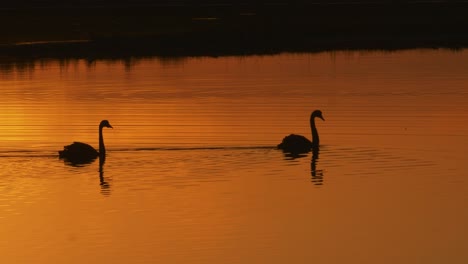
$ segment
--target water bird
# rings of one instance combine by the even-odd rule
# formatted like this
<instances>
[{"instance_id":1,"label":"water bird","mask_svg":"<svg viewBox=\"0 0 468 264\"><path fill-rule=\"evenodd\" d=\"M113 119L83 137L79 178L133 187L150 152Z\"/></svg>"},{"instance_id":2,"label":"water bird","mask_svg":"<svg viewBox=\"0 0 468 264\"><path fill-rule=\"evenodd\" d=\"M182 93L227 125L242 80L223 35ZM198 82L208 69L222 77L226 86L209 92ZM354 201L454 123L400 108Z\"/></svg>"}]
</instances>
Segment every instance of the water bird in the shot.
<instances>
[{"instance_id":1,"label":"water bird","mask_svg":"<svg viewBox=\"0 0 468 264\"><path fill-rule=\"evenodd\" d=\"M308 153L311 149L319 147L319 137L317 129L315 123L315 117L319 118L325 121L320 110L316 110L311 113L310 120L310 124L312 136L312 141L301 135L291 134L283 138L282 143L278 144L277 148L289 153Z\"/></svg>"},{"instance_id":2,"label":"water bird","mask_svg":"<svg viewBox=\"0 0 468 264\"><path fill-rule=\"evenodd\" d=\"M59 158L64 159L74 164L81 164L90 163L98 157L104 161L106 152L103 137L103 133L102 131L104 127L113 128L110 124L108 120L102 120L99 125L99 151L98 151L88 144L80 142L75 142L69 145L65 146L63 150L59 151Z\"/></svg>"}]
</instances>

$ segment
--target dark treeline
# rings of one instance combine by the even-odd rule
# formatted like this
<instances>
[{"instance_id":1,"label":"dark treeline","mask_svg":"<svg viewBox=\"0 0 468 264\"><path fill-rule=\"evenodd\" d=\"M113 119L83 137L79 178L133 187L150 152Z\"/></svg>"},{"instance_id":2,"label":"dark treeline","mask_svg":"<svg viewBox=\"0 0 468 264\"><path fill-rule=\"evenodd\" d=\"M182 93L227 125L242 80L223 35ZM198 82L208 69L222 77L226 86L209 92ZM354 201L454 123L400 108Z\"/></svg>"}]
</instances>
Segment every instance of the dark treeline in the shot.
<instances>
[{"instance_id":1,"label":"dark treeline","mask_svg":"<svg viewBox=\"0 0 468 264\"><path fill-rule=\"evenodd\" d=\"M90 7L105 6L109 7L128 6L166 6L164 5L175 6L226 5L293 5L298 4L303 5L320 4L355 3L353 4L364 3L384 4L393 3L432 3L436 2L449 3L459 3L468 2L465 0L442 0L438 1L424 0L343 0L13 0L9 1L3 1L0 8L42 7Z\"/></svg>"},{"instance_id":2,"label":"dark treeline","mask_svg":"<svg viewBox=\"0 0 468 264\"><path fill-rule=\"evenodd\" d=\"M28 5L28 8L0 9L0 23L2 30L0 37L0 60L48 58L116 59L134 57L157 56L166 57L265 54L284 52L309 52L339 49L386 49L390 50L412 48L459 48L468 46L468 2L418 2L400 1L372 3L338 1L333 4L316 4L320 1L301 0L284 2L278 1L245 1L230 5L205 5L209 3L229 3L229 1L188 0L184 1L114 0L81 1L23 0L10 5ZM37 45L11 45L17 43L38 41L46 43ZM163 5L163 3L182 3L183 5ZM71 40L82 40L74 43L62 42Z\"/></svg>"}]
</instances>

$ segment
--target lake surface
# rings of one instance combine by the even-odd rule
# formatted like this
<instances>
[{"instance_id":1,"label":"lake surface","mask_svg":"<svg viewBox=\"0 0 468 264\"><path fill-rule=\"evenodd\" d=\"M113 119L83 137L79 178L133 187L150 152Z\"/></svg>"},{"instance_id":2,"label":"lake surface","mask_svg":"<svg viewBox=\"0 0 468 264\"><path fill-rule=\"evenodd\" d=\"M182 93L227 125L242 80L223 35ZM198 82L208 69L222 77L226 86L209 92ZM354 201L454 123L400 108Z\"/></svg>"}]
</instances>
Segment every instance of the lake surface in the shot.
<instances>
[{"instance_id":1,"label":"lake surface","mask_svg":"<svg viewBox=\"0 0 468 264\"><path fill-rule=\"evenodd\" d=\"M468 175L466 150L468 145L468 50L405 50L396 52L360 51L237 57L193 57L174 59L151 58L125 61L40 60L31 63L9 62L0 65L0 263L466 263L468 259ZM82 141L98 147L98 123L107 118L115 129L104 129L107 157L101 171L97 161L83 166L73 166L57 158L57 151L73 141ZM319 152L294 159L274 148L290 132L311 138L308 117L314 109L321 109L326 121L316 121L322 142Z\"/></svg>"}]
</instances>

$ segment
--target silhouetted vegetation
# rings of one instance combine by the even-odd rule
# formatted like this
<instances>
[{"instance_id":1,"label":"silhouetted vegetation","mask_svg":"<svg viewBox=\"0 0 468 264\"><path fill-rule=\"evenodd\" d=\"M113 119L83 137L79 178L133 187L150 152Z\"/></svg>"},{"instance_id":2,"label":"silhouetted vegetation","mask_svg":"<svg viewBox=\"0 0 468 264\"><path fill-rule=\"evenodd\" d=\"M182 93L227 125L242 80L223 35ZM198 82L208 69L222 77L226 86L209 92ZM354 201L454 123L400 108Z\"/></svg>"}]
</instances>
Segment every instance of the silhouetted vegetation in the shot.
<instances>
[{"instance_id":1,"label":"silhouetted vegetation","mask_svg":"<svg viewBox=\"0 0 468 264\"><path fill-rule=\"evenodd\" d=\"M59 58L67 57L92 59L155 56L175 57L180 56L208 56L266 54L282 52L305 52L338 49L392 49L422 47L447 47L452 48L467 47L468 41L468 3L460 2L371 2L355 4L344 1L334 4L305 1L275 2L255 1L234 3L229 1L222 2L216 1L151 1L147 0L131 1L88 1L30 1L16 2L0 10L0 23L4 26L0 39L0 60L12 59ZM44 41L47 43L32 45L11 45L15 43ZM59 41L80 40L85 42L60 42Z\"/></svg>"}]
</instances>

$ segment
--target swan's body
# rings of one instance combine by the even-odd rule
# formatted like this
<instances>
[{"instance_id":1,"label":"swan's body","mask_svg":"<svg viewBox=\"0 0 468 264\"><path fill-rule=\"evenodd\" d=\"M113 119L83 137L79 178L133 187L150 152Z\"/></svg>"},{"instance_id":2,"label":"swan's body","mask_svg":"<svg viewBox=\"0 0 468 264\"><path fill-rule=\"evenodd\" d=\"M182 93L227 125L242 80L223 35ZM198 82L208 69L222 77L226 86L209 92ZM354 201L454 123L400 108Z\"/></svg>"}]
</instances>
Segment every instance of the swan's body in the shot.
<instances>
[{"instance_id":1,"label":"swan's body","mask_svg":"<svg viewBox=\"0 0 468 264\"><path fill-rule=\"evenodd\" d=\"M102 129L105 127L112 128L112 127L107 120L102 120L99 126L99 151L98 151L88 144L80 142L75 142L70 145L64 146L64 149L61 151L59 151L59 157L67 160L75 164L79 164L86 163L90 162L94 160L98 157L105 158L105 154L106 152L103 138Z\"/></svg>"},{"instance_id":2,"label":"swan's body","mask_svg":"<svg viewBox=\"0 0 468 264\"><path fill-rule=\"evenodd\" d=\"M312 135L312 141L301 135L291 134L285 137L282 141L277 147L285 152L294 153L306 153L310 151L310 150L319 146L319 137L317 129L315 123L315 116L323 120L322 112L319 110L315 110L310 117L310 124Z\"/></svg>"},{"instance_id":3,"label":"swan's body","mask_svg":"<svg viewBox=\"0 0 468 264\"><path fill-rule=\"evenodd\" d=\"M308 152L312 149L313 145L313 144L310 140L303 136L301 135L291 134L288 136L284 137L282 141L277 147L282 150L286 152L297 153L304 153Z\"/></svg>"}]
</instances>

